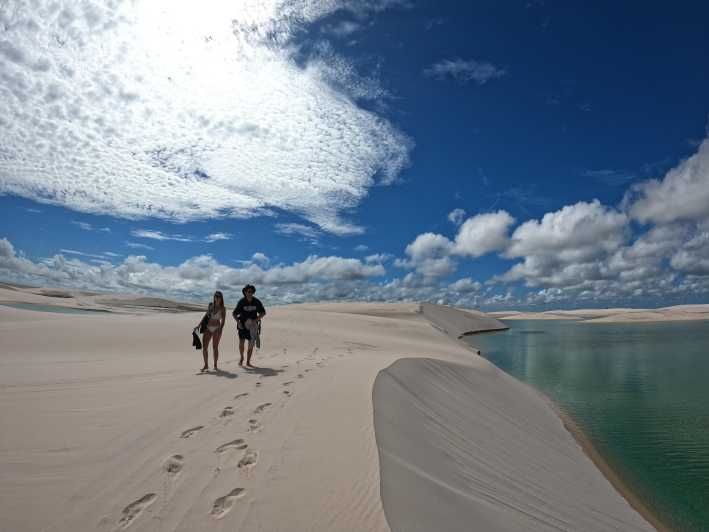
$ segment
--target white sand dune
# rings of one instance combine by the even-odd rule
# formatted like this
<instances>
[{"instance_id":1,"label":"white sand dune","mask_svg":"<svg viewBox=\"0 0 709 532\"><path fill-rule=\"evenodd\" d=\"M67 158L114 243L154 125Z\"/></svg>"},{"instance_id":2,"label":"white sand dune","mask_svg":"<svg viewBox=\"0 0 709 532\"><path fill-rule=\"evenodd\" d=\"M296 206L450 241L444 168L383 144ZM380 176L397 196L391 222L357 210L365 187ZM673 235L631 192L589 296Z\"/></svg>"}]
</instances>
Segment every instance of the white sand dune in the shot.
<instances>
[{"instance_id":1,"label":"white sand dune","mask_svg":"<svg viewBox=\"0 0 709 532\"><path fill-rule=\"evenodd\" d=\"M487 313L500 320L578 320L588 323L600 322L611 323L680 321L703 320L709 320L709 304L695 304L693 305L682 305L653 309L616 308L600 309L557 310L538 312L503 311Z\"/></svg>"},{"instance_id":2,"label":"white sand dune","mask_svg":"<svg viewBox=\"0 0 709 532\"><path fill-rule=\"evenodd\" d=\"M541 397L440 331L457 336L495 322L468 313L469 324L450 318L456 311L408 304L322 304L271 308L264 324L263 348L255 356L256 370L238 368L233 323L227 324L221 348L221 372L200 373L201 354L192 348L190 334L201 313L167 313L66 315L0 307L0 531L180 531L225 530L258 531L357 531L414 530L405 523L432 523L429 516L440 518L430 530L522 530L532 515L540 516L538 530L543 522L585 524L594 511L598 521L587 530L612 530L611 523L651 529L599 473ZM4 289L0 301L11 292L20 300L44 304L57 298ZM401 382L414 389L412 397L401 391Z\"/></svg>"},{"instance_id":3,"label":"white sand dune","mask_svg":"<svg viewBox=\"0 0 709 532\"><path fill-rule=\"evenodd\" d=\"M535 392L503 373L440 360L404 358L380 373L374 386L374 407L376 434L380 452L383 505L392 531L535 531L566 530L570 531L653 530L640 515L630 509L627 502L609 487L607 480L586 456L582 454L573 438L563 427L559 419Z\"/></svg>"}]
</instances>

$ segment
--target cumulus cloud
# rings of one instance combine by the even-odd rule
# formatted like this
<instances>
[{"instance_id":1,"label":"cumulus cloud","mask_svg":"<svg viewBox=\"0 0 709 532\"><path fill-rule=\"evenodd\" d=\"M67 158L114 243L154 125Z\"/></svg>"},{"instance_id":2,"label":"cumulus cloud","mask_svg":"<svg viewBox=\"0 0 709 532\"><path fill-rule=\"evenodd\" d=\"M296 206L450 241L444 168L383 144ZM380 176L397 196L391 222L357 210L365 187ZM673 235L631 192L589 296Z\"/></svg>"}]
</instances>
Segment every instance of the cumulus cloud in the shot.
<instances>
[{"instance_id":1,"label":"cumulus cloud","mask_svg":"<svg viewBox=\"0 0 709 532\"><path fill-rule=\"evenodd\" d=\"M456 268L456 263L451 259L450 254L454 244L445 236L428 232L417 236L415 240L404 249L408 259L397 259L394 264L399 267L414 269L429 283L435 279L451 274Z\"/></svg>"},{"instance_id":2,"label":"cumulus cloud","mask_svg":"<svg viewBox=\"0 0 709 532\"><path fill-rule=\"evenodd\" d=\"M587 279L600 279L607 275L603 262L628 240L628 220L625 214L604 206L596 200L591 202L580 202L546 214L541 220L528 220L514 230L504 255L509 258L523 257L524 261L515 265L498 279L505 281L524 280L530 286L544 286L573 285Z\"/></svg>"},{"instance_id":3,"label":"cumulus cloud","mask_svg":"<svg viewBox=\"0 0 709 532\"><path fill-rule=\"evenodd\" d=\"M0 13L0 128L4 132L0 152L0 193L12 194L85 212L135 218L157 217L178 222L219 217L249 217L284 210L300 215L323 230L337 234L362 232L341 215L359 203L377 181L390 184L407 163L411 142L386 119L360 107L351 93L366 98L368 87L375 91L376 83L362 82L340 57L331 54L312 61L295 61L293 33L339 9L375 11L391 3L343 0L269 0L261 2L216 2L207 9L195 2L150 1L121 3L111 9L86 0L32 4L12 0ZM332 84L333 72L345 73Z\"/></svg>"},{"instance_id":4,"label":"cumulus cloud","mask_svg":"<svg viewBox=\"0 0 709 532\"><path fill-rule=\"evenodd\" d=\"M671 257L670 264L674 269L688 274L700 276L709 276L709 227L707 230L701 231L686 242Z\"/></svg>"},{"instance_id":5,"label":"cumulus cloud","mask_svg":"<svg viewBox=\"0 0 709 532\"><path fill-rule=\"evenodd\" d=\"M210 243L218 241L229 240L233 239L233 235L229 233L219 232L210 234L205 237L205 242Z\"/></svg>"},{"instance_id":6,"label":"cumulus cloud","mask_svg":"<svg viewBox=\"0 0 709 532\"><path fill-rule=\"evenodd\" d=\"M145 256L129 256L115 265L103 259L98 265L82 261L83 257L92 260L103 256L72 250L63 250L52 257L38 261L29 260L17 252L9 240L2 238L0 242L0 277L9 281L40 284L58 284L62 286L79 288L150 293L182 297L205 296L218 287L237 292L247 282L264 285L274 301L279 300L279 291L285 287L293 293L299 293L305 298L303 285L310 287L343 283L355 283L382 276L387 272L380 263L368 264L356 259L333 256L324 257L310 256L300 262L269 267L263 253L258 256L259 260L240 268L233 268L220 263L210 255L202 255L191 258L176 266L167 266L148 261ZM80 258L66 258L67 254L75 255Z\"/></svg>"},{"instance_id":7,"label":"cumulus cloud","mask_svg":"<svg viewBox=\"0 0 709 532\"><path fill-rule=\"evenodd\" d=\"M546 213L540 221L530 220L519 226L512 235L510 244L505 254L510 258L546 254L553 254L561 260L576 260L589 259L615 249L625 240L628 220L625 214L604 206L597 199L590 202L581 202L567 206L555 212Z\"/></svg>"},{"instance_id":8,"label":"cumulus cloud","mask_svg":"<svg viewBox=\"0 0 709 532\"><path fill-rule=\"evenodd\" d=\"M696 153L668 172L661 180L653 179L634 185L625 199L629 214L633 218L642 222L667 223L675 221L696 221L709 219L709 139L704 139Z\"/></svg>"},{"instance_id":9,"label":"cumulus cloud","mask_svg":"<svg viewBox=\"0 0 709 532\"><path fill-rule=\"evenodd\" d=\"M479 85L484 85L490 80L504 76L506 74L506 70L500 68L489 62L473 60L464 60L460 58L445 59L431 65L424 70L424 75L438 79L452 78L465 83L473 81Z\"/></svg>"},{"instance_id":10,"label":"cumulus cloud","mask_svg":"<svg viewBox=\"0 0 709 532\"><path fill-rule=\"evenodd\" d=\"M270 261L269 257L263 253L261 252L257 252L252 255L252 260L253 262L263 266L266 267L269 265Z\"/></svg>"},{"instance_id":11,"label":"cumulus cloud","mask_svg":"<svg viewBox=\"0 0 709 532\"><path fill-rule=\"evenodd\" d=\"M461 224L465 217L466 211L460 208L456 208L448 214L448 220L452 223L457 226Z\"/></svg>"},{"instance_id":12,"label":"cumulus cloud","mask_svg":"<svg viewBox=\"0 0 709 532\"><path fill-rule=\"evenodd\" d=\"M376 254L372 254L365 257L364 259L366 263L382 263L387 261L393 258L393 255L386 253L378 253Z\"/></svg>"},{"instance_id":13,"label":"cumulus cloud","mask_svg":"<svg viewBox=\"0 0 709 532\"><path fill-rule=\"evenodd\" d=\"M478 292L482 287L481 283L472 279L473 278L468 277L462 278L454 282L449 285L449 289L455 292L460 292L464 293L473 292Z\"/></svg>"},{"instance_id":14,"label":"cumulus cloud","mask_svg":"<svg viewBox=\"0 0 709 532\"><path fill-rule=\"evenodd\" d=\"M456 237L453 252L458 255L476 257L495 251L503 250L509 244L508 233L509 228L516 220L505 211L500 210L495 213L489 213L477 215L466 220L460 228Z\"/></svg>"}]
</instances>

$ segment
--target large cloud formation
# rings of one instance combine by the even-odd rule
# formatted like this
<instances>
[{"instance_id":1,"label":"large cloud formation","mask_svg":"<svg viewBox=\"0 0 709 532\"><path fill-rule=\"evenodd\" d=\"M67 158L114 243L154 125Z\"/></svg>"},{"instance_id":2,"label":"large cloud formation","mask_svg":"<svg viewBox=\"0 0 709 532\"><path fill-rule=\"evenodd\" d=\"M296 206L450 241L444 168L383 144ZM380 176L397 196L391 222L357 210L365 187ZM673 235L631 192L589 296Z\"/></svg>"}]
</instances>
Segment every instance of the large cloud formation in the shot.
<instances>
[{"instance_id":1,"label":"large cloud formation","mask_svg":"<svg viewBox=\"0 0 709 532\"><path fill-rule=\"evenodd\" d=\"M249 217L282 209L299 214L326 231L341 235L362 231L341 215L359 203L376 180L387 184L395 179L408 160L409 140L385 119L359 107L356 100L377 91L376 83L362 83L344 60L331 53L303 62L298 56L294 36L310 23L341 8L377 10L379 3L329 0L274 0L231 2L171 2L167 0L29 3L11 0L0 5L0 97L0 191L89 213L102 213L131 218L152 217L183 221L219 216Z\"/></svg>"},{"instance_id":2,"label":"large cloud formation","mask_svg":"<svg viewBox=\"0 0 709 532\"><path fill-rule=\"evenodd\" d=\"M662 180L652 179L634 186L626 198L626 202L630 203L629 208L630 216L642 222L667 223L680 220L691 221L709 219L709 139L705 139L701 144L697 152L675 168L669 171Z\"/></svg>"},{"instance_id":3,"label":"large cloud formation","mask_svg":"<svg viewBox=\"0 0 709 532\"><path fill-rule=\"evenodd\" d=\"M5 279L20 283L39 284L50 284L85 289L95 289L168 295L180 298L204 297L217 287L237 293L246 282L264 285L273 302L287 302L284 294L297 294L299 299L311 299L324 287L331 288L340 284L354 283L385 275L385 268L379 263L365 263L357 259L332 256L325 257L311 256L302 261L287 265L281 264L269 267L265 255L259 254L238 269L220 263L209 255L202 255L191 258L176 266L167 266L148 261L145 256L129 256L116 264L108 260L116 257L84 254L67 249L51 257L37 261L30 260L17 252L9 240L2 238L0 242L0 275Z\"/></svg>"}]
</instances>

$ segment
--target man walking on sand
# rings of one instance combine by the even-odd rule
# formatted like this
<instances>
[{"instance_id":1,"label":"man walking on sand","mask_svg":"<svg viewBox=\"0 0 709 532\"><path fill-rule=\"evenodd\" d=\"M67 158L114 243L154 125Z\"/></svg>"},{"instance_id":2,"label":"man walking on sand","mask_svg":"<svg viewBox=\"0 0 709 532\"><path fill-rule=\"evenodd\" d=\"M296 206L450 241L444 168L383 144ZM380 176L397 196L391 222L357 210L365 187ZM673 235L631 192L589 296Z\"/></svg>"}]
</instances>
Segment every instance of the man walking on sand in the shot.
<instances>
[{"instance_id":1,"label":"man walking on sand","mask_svg":"<svg viewBox=\"0 0 709 532\"><path fill-rule=\"evenodd\" d=\"M242 366L244 361L244 344L247 339L249 341L247 354L246 367L252 367L251 361L254 345L257 341L257 337L260 321L265 316L266 312L264 307L260 300L254 296L256 290L253 285L248 284L241 290L244 297L239 300L235 309L232 314L237 323L239 338L240 366Z\"/></svg>"}]
</instances>

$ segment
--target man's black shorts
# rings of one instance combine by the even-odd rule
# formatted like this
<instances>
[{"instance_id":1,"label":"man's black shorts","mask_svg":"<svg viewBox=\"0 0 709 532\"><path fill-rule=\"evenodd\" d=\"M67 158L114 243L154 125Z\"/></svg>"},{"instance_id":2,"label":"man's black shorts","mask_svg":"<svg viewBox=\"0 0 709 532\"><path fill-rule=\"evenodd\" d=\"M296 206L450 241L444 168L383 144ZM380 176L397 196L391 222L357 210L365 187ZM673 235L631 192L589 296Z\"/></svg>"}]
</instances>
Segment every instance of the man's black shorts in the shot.
<instances>
[{"instance_id":1,"label":"man's black shorts","mask_svg":"<svg viewBox=\"0 0 709 532\"><path fill-rule=\"evenodd\" d=\"M238 331L239 338L243 340L251 340L250 332L249 329L245 328L239 328Z\"/></svg>"}]
</instances>

